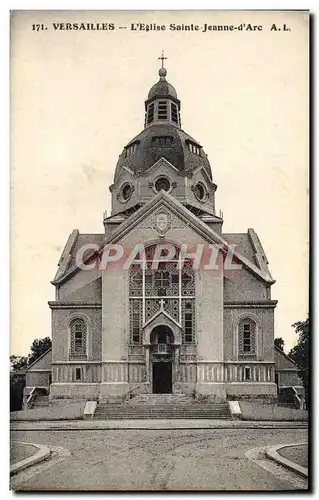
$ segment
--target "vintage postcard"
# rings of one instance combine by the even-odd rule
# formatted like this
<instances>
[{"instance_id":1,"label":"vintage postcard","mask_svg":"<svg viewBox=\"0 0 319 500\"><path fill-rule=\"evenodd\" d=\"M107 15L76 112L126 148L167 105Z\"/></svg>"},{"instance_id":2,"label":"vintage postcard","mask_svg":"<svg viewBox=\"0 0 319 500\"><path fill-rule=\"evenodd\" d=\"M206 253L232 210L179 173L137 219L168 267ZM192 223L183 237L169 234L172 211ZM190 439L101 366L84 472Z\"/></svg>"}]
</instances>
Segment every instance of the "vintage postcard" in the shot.
<instances>
[{"instance_id":1,"label":"vintage postcard","mask_svg":"<svg viewBox=\"0 0 319 500\"><path fill-rule=\"evenodd\" d=\"M11 489L22 491L267 491L308 490L308 435L309 319L308 315L309 207L309 11L30 11L11 11L11 303L10 401L11 409Z\"/></svg>"}]
</instances>

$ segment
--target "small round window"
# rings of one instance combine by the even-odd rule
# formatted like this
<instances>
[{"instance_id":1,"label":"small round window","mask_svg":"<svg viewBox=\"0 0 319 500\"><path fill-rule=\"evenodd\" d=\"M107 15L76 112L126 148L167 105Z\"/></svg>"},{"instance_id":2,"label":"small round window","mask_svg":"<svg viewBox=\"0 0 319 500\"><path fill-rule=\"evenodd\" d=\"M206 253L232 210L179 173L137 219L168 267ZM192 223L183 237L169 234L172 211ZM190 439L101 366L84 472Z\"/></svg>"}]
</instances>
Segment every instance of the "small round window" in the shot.
<instances>
[{"instance_id":1,"label":"small round window","mask_svg":"<svg viewBox=\"0 0 319 500\"><path fill-rule=\"evenodd\" d=\"M202 202L206 200L207 194L207 192L205 186L201 183L197 183L194 188L194 193L197 199Z\"/></svg>"},{"instance_id":2,"label":"small round window","mask_svg":"<svg viewBox=\"0 0 319 500\"><path fill-rule=\"evenodd\" d=\"M128 183L125 183L121 189L121 200L125 202L129 200L132 194L132 186Z\"/></svg>"},{"instance_id":3,"label":"small round window","mask_svg":"<svg viewBox=\"0 0 319 500\"><path fill-rule=\"evenodd\" d=\"M161 177L157 179L155 183L155 188L157 192L162 191L160 190L169 191L171 186L170 184L170 181L165 177Z\"/></svg>"}]
</instances>

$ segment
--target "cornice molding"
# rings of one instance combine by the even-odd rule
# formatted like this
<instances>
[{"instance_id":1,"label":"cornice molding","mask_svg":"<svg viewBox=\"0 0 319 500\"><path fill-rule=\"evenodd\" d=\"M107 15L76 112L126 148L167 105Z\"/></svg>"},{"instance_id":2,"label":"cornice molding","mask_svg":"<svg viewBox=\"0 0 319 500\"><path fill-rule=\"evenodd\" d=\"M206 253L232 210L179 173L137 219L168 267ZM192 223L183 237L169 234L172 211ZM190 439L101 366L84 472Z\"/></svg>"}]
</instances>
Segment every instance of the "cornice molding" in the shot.
<instances>
[{"instance_id":1,"label":"cornice molding","mask_svg":"<svg viewBox=\"0 0 319 500\"><path fill-rule=\"evenodd\" d=\"M227 309L245 309L258 308L256 309L263 308L275 308L277 305L278 301L276 300L271 300L267 301L247 301L243 302L239 301L225 301L224 304L224 308Z\"/></svg>"},{"instance_id":2,"label":"cornice molding","mask_svg":"<svg viewBox=\"0 0 319 500\"><path fill-rule=\"evenodd\" d=\"M102 303L89 303L81 301L76 302L60 301L49 301L48 303L50 308L53 309L75 309L79 308L84 309L101 309L102 307Z\"/></svg>"}]
</instances>

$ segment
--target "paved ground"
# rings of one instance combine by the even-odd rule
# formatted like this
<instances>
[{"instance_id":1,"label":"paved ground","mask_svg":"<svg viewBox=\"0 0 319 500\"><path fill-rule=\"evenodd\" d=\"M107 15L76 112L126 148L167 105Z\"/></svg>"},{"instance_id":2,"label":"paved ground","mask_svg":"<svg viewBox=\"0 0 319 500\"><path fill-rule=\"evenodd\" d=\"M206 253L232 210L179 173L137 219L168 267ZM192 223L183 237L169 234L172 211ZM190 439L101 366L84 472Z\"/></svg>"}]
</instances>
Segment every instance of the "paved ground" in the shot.
<instances>
[{"instance_id":1,"label":"paved ground","mask_svg":"<svg viewBox=\"0 0 319 500\"><path fill-rule=\"evenodd\" d=\"M170 490L286 490L306 488L306 482L301 479L294 482L292 472L281 472L280 466L271 464L267 470L245 455L252 448L307 441L307 429L220 429L180 430L113 430L61 431L12 431L12 439L63 448L69 450L71 456L64 456L59 463L54 460L27 472L19 474L12 479L12 488L18 490ZM271 471L276 466L276 472Z\"/></svg>"},{"instance_id":2,"label":"paved ground","mask_svg":"<svg viewBox=\"0 0 319 500\"><path fill-rule=\"evenodd\" d=\"M14 442L10 442L10 463L11 465L23 460L37 453L38 449L33 446L26 444L22 444Z\"/></svg>"},{"instance_id":3,"label":"paved ground","mask_svg":"<svg viewBox=\"0 0 319 500\"><path fill-rule=\"evenodd\" d=\"M306 445L299 445L299 446L283 448L279 450L278 449L279 456L280 455L297 464L302 466L303 467L308 468L308 446Z\"/></svg>"}]
</instances>

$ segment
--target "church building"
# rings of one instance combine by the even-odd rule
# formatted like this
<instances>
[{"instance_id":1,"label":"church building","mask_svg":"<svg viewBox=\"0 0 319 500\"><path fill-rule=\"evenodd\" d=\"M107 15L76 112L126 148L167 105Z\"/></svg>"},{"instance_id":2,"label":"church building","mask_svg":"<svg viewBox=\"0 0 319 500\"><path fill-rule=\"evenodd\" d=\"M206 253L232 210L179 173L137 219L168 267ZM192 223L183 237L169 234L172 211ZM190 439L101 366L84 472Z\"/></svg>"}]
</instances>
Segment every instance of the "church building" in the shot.
<instances>
[{"instance_id":1,"label":"church building","mask_svg":"<svg viewBox=\"0 0 319 500\"><path fill-rule=\"evenodd\" d=\"M169 393L208 397L217 401L247 397L273 398L277 396L278 386L301 386L296 365L274 347L274 313L277 301L272 299L271 290L274 280L269 270L267 257L257 234L251 227L240 233L223 233L223 214L215 208L217 186L203 145L182 129L181 103L175 89L168 81L162 58L159 79L150 89L145 104L144 129L125 145L115 168L113 183L110 187L112 212L103 216L104 230L99 234L83 234L76 229L70 234L58 264L58 270L52 282L55 288L55 300L48 303L52 311L52 350L48 354L50 361L50 400L81 399L108 402L127 399L131 394ZM279 366L283 359L284 369Z\"/></svg>"}]
</instances>

